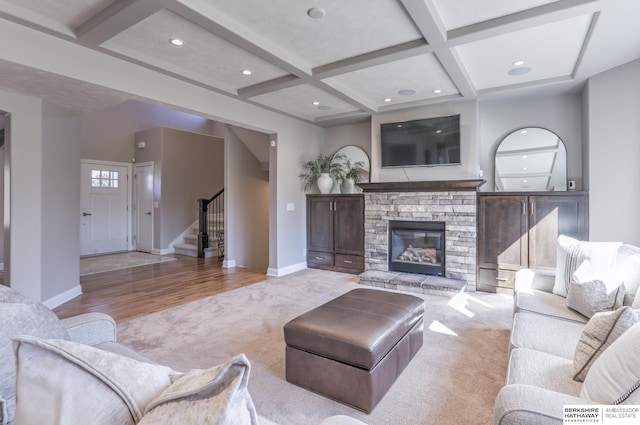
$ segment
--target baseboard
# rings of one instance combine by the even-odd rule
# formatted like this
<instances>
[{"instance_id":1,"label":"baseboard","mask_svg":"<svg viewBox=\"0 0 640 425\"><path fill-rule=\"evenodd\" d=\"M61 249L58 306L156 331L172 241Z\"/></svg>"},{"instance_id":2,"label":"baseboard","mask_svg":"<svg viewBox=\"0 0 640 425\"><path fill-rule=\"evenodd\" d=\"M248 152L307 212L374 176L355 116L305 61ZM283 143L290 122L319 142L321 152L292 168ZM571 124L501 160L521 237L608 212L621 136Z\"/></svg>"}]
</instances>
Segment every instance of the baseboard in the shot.
<instances>
[{"instance_id":1,"label":"baseboard","mask_svg":"<svg viewBox=\"0 0 640 425\"><path fill-rule=\"evenodd\" d=\"M43 304L51 309L55 308L76 297L82 294L82 290L80 285L76 285L76 286L43 302Z\"/></svg>"},{"instance_id":2,"label":"baseboard","mask_svg":"<svg viewBox=\"0 0 640 425\"><path fill-rule=\"evenodd\" d=\"M172 248L160 249L152 249L152 251L151 253L155 255L164 255L171 254L175 253L175 250L171 247Z\"/></svg>"},{"instance_id":3,"label":"baseboard","mask_svg":"<svg viewBox=\"0 0 640 425\"><path fill-rule=\"evenodd\" d=\"M222 264L222 268L233 268L237 267L236 262L235 260L224 260Z\"/></svg>"},{"instance_id":4,"label":"baseboard","mask_svg":"<svg viewBox=\"0 0 640 425\"><path fill-rule=\"evenodd\" d=\"M267 275L270 276L277 277L287 275L307 268L306 262L303 262L296 264L282 268L267 268Z\"/></svg>"}]
</instances>

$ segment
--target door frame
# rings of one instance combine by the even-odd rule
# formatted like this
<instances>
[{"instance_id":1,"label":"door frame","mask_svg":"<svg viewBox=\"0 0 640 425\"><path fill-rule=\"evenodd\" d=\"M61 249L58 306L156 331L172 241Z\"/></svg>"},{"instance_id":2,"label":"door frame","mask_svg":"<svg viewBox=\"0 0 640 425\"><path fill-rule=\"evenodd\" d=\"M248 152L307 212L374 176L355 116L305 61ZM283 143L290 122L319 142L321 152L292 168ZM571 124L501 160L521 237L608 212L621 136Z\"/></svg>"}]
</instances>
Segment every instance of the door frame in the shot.
<instances>
[{"instance_id":1,"label":"door frame","mask_svg":"<svg viewBox=\"0 0 640 425\"><path fill-rule=\"evenodd\" d=\"M130 163L110 161L97 160L85 159L81 159L81 165L86 164L90 164L125 167L127 168L127 180L126 184L127 194L127 243L127 251L133 251L132 224L132 209L131 207L133 199L132 195L132 177L132 164Z\"/></svg>"},{"instance_id":2,"label":"door frame","mask_svg":"<svg viewBox=\"0 0 640 425\"><path fill-rule=\"evenodd\" d=\"M155 180L155 165L154 161L148 161L133 164L134 174L134 178L131 180L136 180L136 182L133 186L135 192L133 198L135 201L131 210L131 216L134 226L135 244L132 237L132 243L133 249L136 249L138 232L137 223L138 223L137 216L139 208L137 204L138 195L137 170L138 167L142 167L151 166L151 173ZM152 200L153 204L152 215L151 244L151 253L161 255L163 254L156 252L158 250L154 248L155 236L155 181L154 182L154 186L152 190Z\"/></svg>"}]
</instances>

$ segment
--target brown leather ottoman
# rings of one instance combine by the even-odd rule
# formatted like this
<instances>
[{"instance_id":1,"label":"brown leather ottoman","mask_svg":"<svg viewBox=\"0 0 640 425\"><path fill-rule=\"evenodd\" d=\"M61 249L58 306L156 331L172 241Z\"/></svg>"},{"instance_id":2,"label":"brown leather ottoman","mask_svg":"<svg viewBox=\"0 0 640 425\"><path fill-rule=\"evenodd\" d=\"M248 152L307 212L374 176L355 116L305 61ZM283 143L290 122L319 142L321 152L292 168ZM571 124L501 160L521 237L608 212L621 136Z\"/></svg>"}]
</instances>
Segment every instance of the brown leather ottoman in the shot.
<instances>
[{"instance_id":1,"label":"brown leather ottoman","mask_svg":"<svg viewBox=\"0 0 640 425\"><path fill-rule=\"evenodd\" d=\"M290 382L367 412L374 408L423 344L423 324L424 302L418 297L398 293L369 289L355 289L288 322L284 327L286 347L286 379Z\"/></svg>"}]
</instances>

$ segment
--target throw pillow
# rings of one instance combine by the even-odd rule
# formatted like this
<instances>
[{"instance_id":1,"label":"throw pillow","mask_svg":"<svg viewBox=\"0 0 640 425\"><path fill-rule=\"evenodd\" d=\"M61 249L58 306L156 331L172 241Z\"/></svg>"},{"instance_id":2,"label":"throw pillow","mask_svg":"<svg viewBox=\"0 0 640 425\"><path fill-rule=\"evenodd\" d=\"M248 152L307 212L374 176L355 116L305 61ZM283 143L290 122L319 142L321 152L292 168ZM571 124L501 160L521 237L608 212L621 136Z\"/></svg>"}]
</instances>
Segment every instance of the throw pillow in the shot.
<instances>
[{"instance_id":1,"label":"throw pillow","mask_svg":"<svg viewBox=\"0 0 640 425\"><path fill-rule=\"evenodd\" d=\"M594 269L589 261L585 260L576 270L572 276L571 281L566 299L566 305L570 308L590 318L598 312L615 310L623 305L625 293L625 285L621 284L617 285L610 282L608 286L606 281L598 277Z\"/></svg>"},{"instance_id":2,"label":"throw pillow","mask_svg":"<svg viewBox=\"0 0 640 425\"><path fill-rule=\"evenodd\" d=\"M555 281L552 292L557 295L567 297L571 277L579 265L588 259L597 272L598 276L606 276L614 280L616 276L614 269L618 250L622 244L617 242L585 242L576 240L566 236L560 235L557 241L557 260Z\"/></svg>"},{"instance_id":3,"label":"throw pillow","mask_svg":"<svg viewBox=\"0 0 640 425\"><path fill-rule=\"evenodd\" d=\"M135 424L141 420L146 405L171 384L172 370L166 367L140 362L126 357L74 342L59 340L46 340L27 336L14 339L14 346L17 365L16 395L17 401L14 425L38 424L42 425L103 424Z\"/></svg>"},{"instance_id":4,"label":"throw pillow","mask_svg":"<svg viewBox=\"0 0 640 425\"><path fill-rule=\"evenodd\" d=\"M640 404L640 362L640 324L635 324L621 335L595 360L586 376L579 396L585 398L596 403L608 405L617 404Z\"/></svg>"},{"instance_id":5,"label":"throw pillow","mask_svg":"<svg viewBox=\"0 0 640 425\"><path fill-rule=\"evenodd\" d=\"M0 327L0 374L0 424L5 425L12 422L15 410L15 394L16 366L13 353L12 338L19 335L31 335L46 338L68 339L68 333L56 315L45 306L32 300L23 303L21 298L25 298L16 292L8 289L0 291L5 302L0 302L0 315L3 323ZM20 302L10 302L15 300Z\"/></svg>"},{"instance_id":6,"label":"throw pillow","mask_svg":"<svg viewBox=\"0 0 640 425\"><path fill-rule=\"evenodd\" d=\"M626 331L632 326L640 321L640 318L634 310L627 306L624 306L614 311L597 313L593 316L585 326L577 345L573 362L573 380L583 382L592 365L604 351Z\"/></svg>"},{"instance_id":7,"label":"throw pillow","mask_svg":"<svg viewBox=\"0 0 640 425\"><path fill-rule=\"evenodd\" d=\"M231 359L224 364L207 370L193 370L180 377L159 396L148 405L144 416L138 425L169 425L181 423L188 424L195 424L214 423L222 425L258 425L258 420L254 405L247 389L247 384L250 372L250 364L244 355L239 355Z\"/></svg>"}]
</instances>

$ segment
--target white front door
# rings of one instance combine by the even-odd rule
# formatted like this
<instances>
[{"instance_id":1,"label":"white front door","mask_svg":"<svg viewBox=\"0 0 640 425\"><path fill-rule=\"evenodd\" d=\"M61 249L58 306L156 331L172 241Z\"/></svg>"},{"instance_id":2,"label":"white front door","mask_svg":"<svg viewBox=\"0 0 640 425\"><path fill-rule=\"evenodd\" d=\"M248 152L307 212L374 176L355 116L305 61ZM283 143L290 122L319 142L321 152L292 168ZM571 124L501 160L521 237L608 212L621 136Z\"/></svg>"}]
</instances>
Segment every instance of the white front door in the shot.
<instances>
[{"instance_id":1,"label":"white front door","mask_svg":"<svg viewBox=\"0 0 640 425\"><path fill-rule=\"evenodd\" d=\"M81 189L80 234L81 255L87 255L123 251L128 250L128 166L120 165L87 162L83 161L81 165Z\"/></svg>"},{"instance_id":2,"label":"white front door","mask_svg":"<svg viewBox=\"0 0 640 425\"><path fill-rule=\"evenodd\" d=\"M152 252L153 244L153 213L154 209L153 184L153 164L136 164L135 168L136 180L136 207L135 211L136 231L135 245L137 251Z\"/></svg>"}]
</instances>

